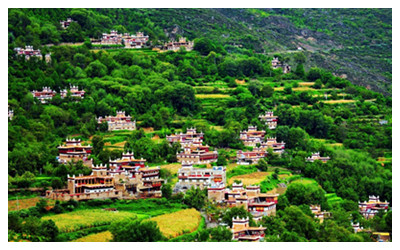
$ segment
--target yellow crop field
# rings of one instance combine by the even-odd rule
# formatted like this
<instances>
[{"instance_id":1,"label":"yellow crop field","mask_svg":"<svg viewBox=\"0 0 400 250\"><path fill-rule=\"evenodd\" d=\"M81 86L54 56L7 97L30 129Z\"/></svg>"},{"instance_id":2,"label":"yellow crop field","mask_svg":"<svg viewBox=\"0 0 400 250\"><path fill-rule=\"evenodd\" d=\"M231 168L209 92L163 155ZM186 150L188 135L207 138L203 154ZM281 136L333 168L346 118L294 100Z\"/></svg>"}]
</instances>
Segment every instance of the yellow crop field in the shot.
<instances>
[{"instance_id":1,"label":"yellow crop field","mask_svg":"<svg viewBox=\"0 0 400 250\"><path fill-rule=\"evenodd\" d=\"M318 93L320 94L315 94L311 96L313 97L324 97L326 96L322 93ZM337 94L337 96L346 96L349 94L344 93L341 93ZM331 97L333 95L330 94L328 95L327 96L327 97Z\"/></svg>"},{"instance_id":2,"label":"yellow crop field","mask_svg":"<svg viewBox=\"0 0 400 250\"><path fill-rule=\"evenodd\" d=\"M303 86L301 87L292 88L293 91L306 91L315 90L307 86ZM283 91L284 89L284 87L276 87L275 86L274 91Z\"/></svg>"},{"instance_id":3,"label":"yellow crop field","mask_svg":"<svg viewBox=\"0 0 400 250\"><path fill-rule=\"evenodd\" d=\"M99 233L93 234L91 234L73 241L71 242L108 242L112 240L112 236L111 232L107 231Z\"/></svg>"},{"instance_id":4,"label":"yellow crop field","mask_svg":"<svg viewBox=\"0 0 400 250\"><path fill-rule=\"evenodd\" d=\"M113 144L113 146L118 147L124 148L124 147L126 143L126 141L122 141L124 142L120 142Z\"/></svg>"},{"instance_id":5,"label":"yellow crop field","mask_svg":"<svg viewBox=\"0 0 400 250\"><path fill-rule=\"evenodd\" d=\"M318 184L315 180L306 178L300 178L302 179L298 179L291 182L292 183L300 183L305 185L310 184L314 184L318 185Z\"/></svg>"},{"instance_id":6,"label":"yellow crop field","mask_svg":"<svg viewBox=\"0 0 400 250\"><path fill-rule=\"evenodd\" d=\"M302 106L298 105L292 105L292 108L299 108ZM312 107L312 105L307 105L307 107Z\"/></svg>"},{"instance_id":7,"label":"yellow crop field","mask_svg":"<svg viewBox=\"0 0 400 250\"><path fill-rule=\"evenodd\" d=\"M229 184L231 184L236 180L241 180L244 186L245 185L252 185L257 184L264 180L267 176L271 174L271 172L254 172L254 173L242 175L235 176L229 179Z\"/></svg>"},{"instance_id":8,"label":"yellow crop field","mask_svg":"<svg viewBox=\"0 0 400 250\"><path fill-rule=\"evenodd\" d=\"M292 88L293 91L305 91L314 90L307 86L303 86L305 87L300 87Z\"/></svg>"},{"instance_id":9,"label":"yellow crop field","mask_svg":"<svg viewBox=\"0 0 400 250\"><path fill-rule=\"evenodd\" d=\"M286 178L292 175L290 174L280 174L277 176L281 179Z\"/></svg>"},{"instance_id":10,"label":"yellow crop field","mask_svg":"<svg viewBox=\"0 0 400 250\"><path fill-rule=\"evenodd\" d=\"M122 211L116 211L118 212L111 211L107 211L100 209L92 209L88 210L79 210L68 213L47 216L43 216L41 220L53 220L61 232L70 232L90 227L110 224L112 222L124 218L134 218L138 216L133 213Z\"/></svg>"},{"instance_id":11,"label":"yellow crop field","mask_svg":"<svg viewBox=\"0 0 400 250\"><path fill-rule=\"evenodd\" d=\"M225 98L229 98L230 96L231 95L223 94L196 94L195 97L199 99L213 98L216 99Z\"/></svg>"},{"instance_id":12,"label":"yellow crop field","mask_svg":"<svg viewBox=\"0 0 400 250\"><path fill-rule=\"evenodd\" d=\"M343 147L343 143L334 143L330 144L326 144L327 146L338 147Z\"/></svg>"},{"instance_id":13,"label":"yellow crop field","mask_svg":"<svg viewBox=\"0 0 400 250\"><path fill-rule=\"evenodd\" d=\"M187 209L176 212L155 217L150 219L151 220L157 222L158 226L159 226L160 230L165 237L170 238L176 237L185 233L189 233L195 231L199 227L201 220L201 214L196 209L192 208L193 209Z\"/></svg>"},{"instance_id":14,"label":"yellow crop field","mask_svg":"<svg viewBox=\"0 0 400 250\"><path fill-rule=\"evenodd\" d=\"M277 187L269 191L266 192L269 194L277 194L281 195L285 193L287 188L288 187Z\"/></svg>"},{"instance_id":15,"label":"yellow crop field","mask_svg":"<svg viewBox=\"0 0 400 250\"><path fill-rule=\"evenodd\" d=\"M196 86L192 88L197 89L201 89L208 90L212 91L214 88L215 87L209 86Z\"/></svg>"},{"instance_id":16,"label":"yellow crop field","mask_svg":"<svg viewBox=\"0 0 400 250\"><path fill-rule=\"evenodd\" d=\"M143 129L145 133L149 133L154 132L154 128L152 127L146 127L148 128L143 128Z\"/></svg>"},{"instance_id":17,"label":"yellow crop field","mask_svg":"<svg viewBox=\"0 0 400 250\"><path fill-rule=\"evenodd\" d=\"M302 86L311 86L315 84L315 82L300 82L299 85Z\"/></svg>"},{"instance_id":18,"label":"yellow crop field","mask_svg":"<svg viewBox=\"0 0 400 250\"><path fill-rule=\"evenodd\" d=\"M223 130L223 126L212 126L209 128L214 129L218 131L222 131Z\"/></svg>"},{"instance_id":19,"label":"yellow crop field","mask_svg":"<svg viewBox=\"0 0 400 250\"><path fill-rule=\"evenodd\" d=\"M176 174L181 167L181 164L179 163L170 163L172 164L162 165L160 167L161 169L165 169L169 170L172 174Z\"/></svg>"},{"instance_id":20,"label":"yellow crop field","mask_svg":"<svg viewBox=\"0 0 400 250\"><path fill-rule=\"evenodd\" d=\"M239 165L236 163L230 163L226 166L226 170L228 171L237 167Z\"/></svg>"},{"instance_id":21,"label":"yellow crop field","mask_svg":"<svg viewBox=\"0 0 400 250\"><path fill-rule=\"evenodd\" d=\"M329 100L321 101L328 104L346 103L353 103L358 101L356 100L346 100L340 99L342 100Z\"/></svg>"},{"instance_id":22,"label":"yellow crop field","mask_svg":"<svg viewBox=\"0 0 400 250\"><path fill-rule=\"evenodd\" d=\"M245 83L245 80L241 80L235 79L235 82L240 85L245 85L246 81Z\"/></svg>"},{"instance_id":23,"label":"yellow crop field","mask_svg":"<svg viewBox=\"0 0 400 250\"><path fill-rule=\"evenodd\" d=\"M40 198L39 197L35 197L35 198L22 199L16 200L9 200L8 203L8 211L14 211L24 209L28 209L28 208L36 206L36 203L39 202ZM50 206L54 206L55 202L54 200L47 200L47 204Z\"/></svg>"}]
</instances>

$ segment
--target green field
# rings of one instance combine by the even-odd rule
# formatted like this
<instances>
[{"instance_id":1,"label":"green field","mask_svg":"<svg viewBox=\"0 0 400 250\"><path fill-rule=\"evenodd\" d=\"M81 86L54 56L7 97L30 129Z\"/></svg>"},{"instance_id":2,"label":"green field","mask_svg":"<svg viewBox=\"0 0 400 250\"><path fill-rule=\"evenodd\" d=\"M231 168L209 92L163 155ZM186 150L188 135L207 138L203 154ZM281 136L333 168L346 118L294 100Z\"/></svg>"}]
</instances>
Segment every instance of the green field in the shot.
<instances>
[{"instance_id":1,"label":"green field","mask_svg":"<svg viewBox=\"0 0 400 250\"><path fill-rule=\"evenodd\" d=\"M342 198L337 196L336 193L329 193L325 194L325 196L327 199L328 204L333 205L333 204L342 202L343 200Z\"/></svg>"},{"instance_id":2,"label":"green field","mask_svg":"<svg viewBox=\"0 0 400 250\"><path fill-rule=\"evenodd\" d=\"M108 225L114 221L126 218L145 218L146 216L142 214L136 214L132 212L122 211L112 212L114 211L107 211L100 209L88 209L86 210L79 210L68 213L53 215L43 216L41 220L48 220L50 219L54 221L61 232L64 233L72 232L83 229L93 227Z\"/></svg>"}]
</instances>

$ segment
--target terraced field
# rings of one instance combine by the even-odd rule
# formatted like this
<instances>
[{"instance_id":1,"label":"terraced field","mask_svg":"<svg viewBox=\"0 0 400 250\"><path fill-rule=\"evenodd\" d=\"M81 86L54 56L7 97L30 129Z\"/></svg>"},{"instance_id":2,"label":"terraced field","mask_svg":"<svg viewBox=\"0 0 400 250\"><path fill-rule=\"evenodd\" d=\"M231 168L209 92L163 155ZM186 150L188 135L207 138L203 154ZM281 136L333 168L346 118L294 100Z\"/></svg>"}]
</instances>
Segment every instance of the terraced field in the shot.
<instances>
[{"instance_id":1,"label":"terraced field","mask_svg":"<svg viewBox=\"0 0 400 250\"><path fill-rule=\"evenodd\" d=\"M248 174L235 176L229 179L228 184L232 184L235 180L240 180L242 181L244 185L254 185L259 183L265 179L268 176L272 174L272 172L255 172Z\"/></svg>"},{"instance_id":2,"label":"terraced field","mask_svg":"<svg viewBox=\"0 0 400 250\"><path fill-rule=\"evenodd\" d=\"M312 86L316 83L314 82L299 82L298 84L301 86Z\"/></svg>"},{"instance_id":3,"label":"terraced field","mask_svg":"<svg viewBox=\"0 0 400 250\"><path fill-rule=\"evenodd\" d=\"M116 211L118 212L111 211L107 211L100 209L89 209L85 210L79 210L68 213L59 214L55 215L43 216L41 220L53 220L61 232L67 233L86 228L98 226L107 225L116 220L127 218L145 218L148 216L142 215L138 215L134 213L125 211Z\"/></svg>"},{"instance_id":4,"label":"terraced field","mask_svg":"<svg viewBox=\"0 0 400 250\"><path fill-rule=\"evenodd\" d=\"M161 170L162 169L166 169L169 170L172 174L176 174L181 167L181 164L179 163L173 163L165 165L160 165Z\"/></svg>"},{"instance_id":5,"label":"terraced field","mask_svg":"<svg viewBox=\"0 0 400 250\"><path fill-rule=\"evenodd\" d=\"M290 183L300 183L306 185L318 185L317 181L313 179L309 178L302 178L295 180Z\"/></svg>"},{"instance_id":6,"label":"terraced field","mask_svg":"<svg viewBox=\"0 0 400 250\"><path fill-rule=\"evenodd\" d=\"M218 131L222 131L223 130L223 126L211 126L210 129L214 129Z\"/></svg>"},{"instance_id":7,"label":"terraced field","mask_svg":"<svg viewBox=\"0 0 400 250\"><path fill-rule=\"evenodd\" d=\"M323 100L322 102L326 103L327 104L339 104L354 103L358 101L359 100L345 100L341 99L343 100ZM373 102L377 100L375 99L368 99L370 100L365 100L365 102Z\"/></svg>"},{"instance_id":8,"label":"terraced field","mask_svg":"<svg viewBox=\"0 0 400 250\"><path fill-rule=\"evenodd\" d=\"M8 211L14 211L24 209L28 209L28 208L36 206L36 203L39 202L40 198L39 197L35 197L35 198L22 199L14 200L9 200L8 203ZM54 200L47 200L47 204L50 206L54 206L55 202Z\"/></svg>"},{"instance_id":9,"label":"terraced field","mask_svg":"<svg viewBox=\"0 0 400 250\"><path fill-rule=\"evenodd\" d=\"M176 237L185 233L190 233L194 231L199 227L202 215L196 209L192 208L193 209L187 209L183 210L173 213L163 215L152 218L150 220L157 222L158 226L159 226L160 230L165 237L170 238Z\"/></svg>"},{"instance_id":10,"label":"terraced field","mask_svg":"<svg viewBox=\"0 0 400 250\"><path fill-rule=\"evenodd\" d=\"M223 94L196 94L195 97L199 99L205 99L209 98L214 99L229 98L230 96L231 95Z\"/></svg>"},{"instance_id":11,"label":"terraced field","mask_svg":"<svg viewBox=\"0 0 400 250\"><path fill-rule=\"evenodd\" d=\"M331 205L335 203L342 202L343 200L342 198L337 196L336 193L329 193L325 194L325 197L327 198L327 202Z\"/></svg>"},{"instance_id":12,"label":"terraced field","mask_svg":"<svg viewBox=\"0 0 400 250\"><path fill-rule=\"evenodd\" d=\"M104 231L104 232L93 234L91 234L87 236L83 237L73 241L71 242L108 242L112 240L112 236L111 232L107 231Z\"/></svg>"}]
</instances>

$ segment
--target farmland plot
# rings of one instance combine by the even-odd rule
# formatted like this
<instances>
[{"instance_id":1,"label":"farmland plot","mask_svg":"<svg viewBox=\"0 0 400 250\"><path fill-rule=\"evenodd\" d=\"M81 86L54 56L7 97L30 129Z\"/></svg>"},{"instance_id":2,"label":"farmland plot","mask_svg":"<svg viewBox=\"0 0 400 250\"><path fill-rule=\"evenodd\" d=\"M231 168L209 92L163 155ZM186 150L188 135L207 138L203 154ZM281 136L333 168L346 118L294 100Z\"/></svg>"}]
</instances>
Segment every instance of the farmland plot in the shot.
<instances>
[{"instance_id":1,"label":"farmland plot","mask_svg":"<svg viewBox=\"0 0 400 250\"><path fill-rule=\"evenodd\" d=\"M196 230L200 224L201 218L201 214L197 210L193 209L187 209L183 210L173 213L163 215L152 218L150 220L157 222L158 225L162 234L168 238L176 237L183 234L192 232Z\"/></svg>"},{"instance_id":2,"label":"farmland plot","mask_svg":"<svg viewBox=\"0 0 400 250\"><path fill-rule=\"evenodd\" d=\"M91 234L87 236L83 237L73 241L74 242L108 242L112 240L112 236L111 232L107 231L104 231L104 232L93 234Z\"/></svg>"},{"instance_id":3,"label":"farmland plot","mask_svg":"<svg viewBox=\"0 0 400 250\"><path fill-rule=\"evenodd\" d=\"M8 211L14 211L24 209L28 209L28 208L36 206L36 203L39 202L40 198L39 197L35 197L33 198L25 199L13 200L9 200L8 203ZM53 200L47 200L47 204L52 207L55 203L55 201Z\"/></svg>"},{"instance_id":4,"label":"farmland plot","mask_svg":"<svg viewBox=\"0 0 400 250\"><path fill-rule=\"evenodd\" d=\"M53 220L61 232L71 232L86 228L94 227L98 226L107 225L116 220L127 218L146 217L142 215L137 215L133 213L124 211L117 211L115 212L111 211L107 211L100 209L89 209L87 210L79 210L68 213L47 216L43 216L41 220Z\"/></svg>"},{"instance_id":5,"label":"farmland plot","mask_svg":"<svg viewBox=\"0 0 400 250\"><path fill-rule=\"evenodd\" d=\"M252 185L257 184L264 180L267 176L271 174L271 172L255 172L248 174L235 176L229 179L229 184L232 184L235 180L239 180L242 181L243 185Z\"/></svg>"}]
</instances>

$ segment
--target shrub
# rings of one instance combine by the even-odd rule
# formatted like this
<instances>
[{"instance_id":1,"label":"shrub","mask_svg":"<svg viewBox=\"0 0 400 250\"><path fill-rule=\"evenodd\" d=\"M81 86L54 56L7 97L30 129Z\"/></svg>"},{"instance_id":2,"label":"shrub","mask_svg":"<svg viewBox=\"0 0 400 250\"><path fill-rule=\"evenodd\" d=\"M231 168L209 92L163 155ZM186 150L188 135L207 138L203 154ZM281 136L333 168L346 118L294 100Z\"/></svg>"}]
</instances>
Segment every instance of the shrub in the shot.
<instances>
[{"instance_id":1,"label":"shrub","mask_svg":"<svg viewBox=\"0 0 400 250\"><path fill-rule=\"evenodd\" d=\"M145 221L134 219L127 219L112 223L109 229L113 236L113 240L111 241L118 242L154 242L159 241L163 239L163 237L158 227L156 222L152 221Z\"/></svg>"}]
</instances>

